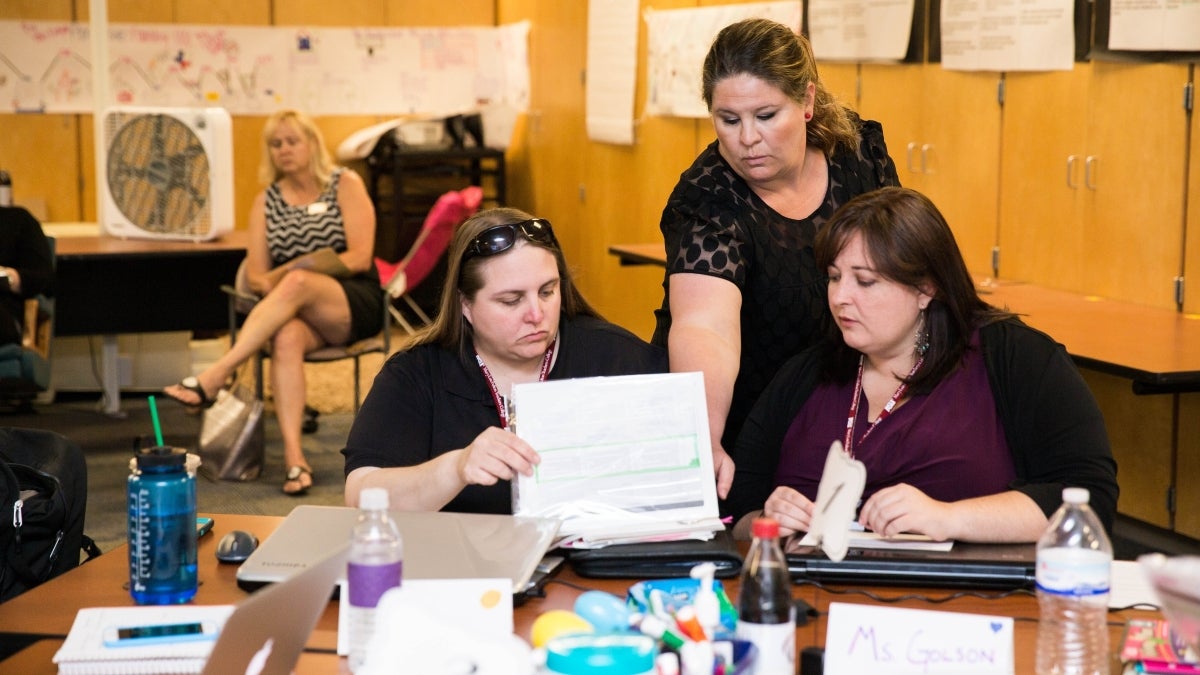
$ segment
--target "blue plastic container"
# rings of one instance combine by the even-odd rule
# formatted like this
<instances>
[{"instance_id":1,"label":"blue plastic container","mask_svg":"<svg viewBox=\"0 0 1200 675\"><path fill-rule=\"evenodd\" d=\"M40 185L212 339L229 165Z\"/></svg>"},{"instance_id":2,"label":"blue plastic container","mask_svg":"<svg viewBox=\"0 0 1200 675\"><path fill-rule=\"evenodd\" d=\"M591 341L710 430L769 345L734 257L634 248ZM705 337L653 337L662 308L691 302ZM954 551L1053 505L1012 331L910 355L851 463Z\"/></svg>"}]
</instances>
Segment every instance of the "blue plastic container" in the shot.
<instances>
[{"instance_id":1,"label":"blue plastic container","mask_svg":"<svg viewBox=\"0 0 1200 675\"><path fill-rule=\"evenodd\" d=\"M129 477L127 485L128 540L131 594L135 602L142 605L177 604L189 602L197 592L197 562L195 524L196 512L195 479L185 470L186 450L157 446L142 449L136 457L137 471Z\"/></svg>"}]
</instances>

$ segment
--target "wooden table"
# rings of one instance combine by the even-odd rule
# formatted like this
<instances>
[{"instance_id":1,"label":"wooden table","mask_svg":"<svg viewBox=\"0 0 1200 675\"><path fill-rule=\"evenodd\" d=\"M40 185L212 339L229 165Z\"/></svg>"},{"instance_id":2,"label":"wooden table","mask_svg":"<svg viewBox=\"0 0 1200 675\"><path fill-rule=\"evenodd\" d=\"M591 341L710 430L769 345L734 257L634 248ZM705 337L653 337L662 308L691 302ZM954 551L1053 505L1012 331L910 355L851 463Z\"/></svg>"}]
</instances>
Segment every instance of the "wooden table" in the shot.
<instances>
[{"instance_id":1,"label":"wooden table","mask_svg":"<svg viewBox=\"0 0 1200 675\"><path fill-rule=\"evenodd\" d=\"M121 546L64 575L0 605L0 634L23 641L26 647L0 664L0 672L54 675L56 668L50 660L69 631L78 609L90 606L125 606L134 604L122 585L128 577L125 549ZM961 597L943 602L915 598L900 601L893 606L1014 617L1015 673L1033 673L1038 611L1036 598L1028 593L1001 597L993 593L982 593L983 597ZM277 516L216 515L213 532L202 539L198 550L200 587L195 600L196 604L230 604L242 601L248 594L236 586L236 566L216 563L214 552L217 540L231 529L245 529L265 539L283 519ZM550 609L571 609L582 588L605 590L623 597L634 580L599 580L582 578L566 567L547 585L545 598L532 598L514 610L514 632L528 641L534 619ZM300 674L345 672L345 661L335 655L338 605L331 601L321 617L296 670ZM794 585L793 597L810 603L821 615L797 629L797 649L825 644L826 618L831 601L862 604L878 602L862 594L845 595L808 585ZM916 595L938 601L952 593L944 589L872 588L853 590L872 592L883 598ZM1148 611L1126 611L1109 614L1110 644L1115 649L1127 618L1158 616ZM739 585L736 579L723 582L730 597L736 601Z\"/></svg>"},{"instance_id":2,"label":"wooden table","mask_svg":"<svg viewBox=\"0 0 1200 675\"><path fill-rule=\"evenodd\" d=\"M247 232L235 231L209 242L127 239L102 235L64 235L55 237L56 268L54 330L56 336L103 335L101 358L106 413L116 415L121 410L117 368L117 334L178 331L228 331L228 300L219 288L222 283L231 283L246 252Z\"/></svg>"},{"instance_id":3,"label":"wooden table","mask_svg":"<svg viewBox=\"0 0 1200 675\"><path fill-rule=\"evenodd\" d=\"M1135 393L1148 394L1200 391L1200 315L1186 315L1172 310L1149 307L1062 291L1014 281L980 282L979 291L987 302L1020 314L1028 324L1045 332L1064 345L1079 366L1132 380ZM610 246L609 253L618 257L622 265L666 265L665 252L661 244L640 243Z\"/></svg>"}]
</instances>

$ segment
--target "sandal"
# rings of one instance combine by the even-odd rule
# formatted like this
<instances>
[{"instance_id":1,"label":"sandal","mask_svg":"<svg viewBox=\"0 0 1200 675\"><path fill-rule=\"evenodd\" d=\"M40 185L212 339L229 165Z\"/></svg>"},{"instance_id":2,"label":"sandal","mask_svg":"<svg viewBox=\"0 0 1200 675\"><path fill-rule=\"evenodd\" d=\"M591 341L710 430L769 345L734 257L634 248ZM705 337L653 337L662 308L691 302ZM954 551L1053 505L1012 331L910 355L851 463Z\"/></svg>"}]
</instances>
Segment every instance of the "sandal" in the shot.
<instances>
[{"instance_id":1,"label":"sandal","mask_svg":"<svg viewBox=\"0 0 1200 675\"><path fill-rule=\"evenodd\" d=\"M197 394L199 401L196 403L191 403L184 401L173 395L165 389L163 391L164 395L181 404L190 410L197 411L210 408L215 403L215 398L210 398L200 384L197 378L193 376L188 376L175 385L187 391Z\"/></svg>"},{"instance_id":2,"label":"sandal","mask_svg":"<svg viewBox=\"0 0 1200 675\"><path fill-rule=\"evenodd\" d=\"M300 465L293 465L288 468L282 490L286 494L292 496L300 496L306 494L308 489L312 487L312 472L310 468ZM291 483L295 483L300 486L294 490L289 490L287 486ZM301 478L306 475L310 478L306 486Z\"/></svg>"}]
</instances>

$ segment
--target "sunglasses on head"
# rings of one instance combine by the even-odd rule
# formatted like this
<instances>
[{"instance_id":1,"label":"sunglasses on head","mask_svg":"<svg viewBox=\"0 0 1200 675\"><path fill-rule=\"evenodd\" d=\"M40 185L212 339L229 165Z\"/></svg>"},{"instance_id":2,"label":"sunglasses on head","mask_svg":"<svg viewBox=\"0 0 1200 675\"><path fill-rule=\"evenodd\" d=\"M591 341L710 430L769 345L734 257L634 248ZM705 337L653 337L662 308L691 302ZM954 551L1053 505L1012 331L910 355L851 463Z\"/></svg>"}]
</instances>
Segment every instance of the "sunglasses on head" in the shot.
<instances>
[{"instance_id":1,"label":"sunglasses on head","mask_svg":"<svg viewBox=\"0 0 1200 675\"><path fill-rule=\"evenodd\" d=\"M482 232L468 244L463 255L463 261L477 256L484 257L499 254L513 247L519 234L528 240L550 245L558 246L549 221L539 218L534 218L520 222L492 227Z\"/></svg>"}]
</instances>

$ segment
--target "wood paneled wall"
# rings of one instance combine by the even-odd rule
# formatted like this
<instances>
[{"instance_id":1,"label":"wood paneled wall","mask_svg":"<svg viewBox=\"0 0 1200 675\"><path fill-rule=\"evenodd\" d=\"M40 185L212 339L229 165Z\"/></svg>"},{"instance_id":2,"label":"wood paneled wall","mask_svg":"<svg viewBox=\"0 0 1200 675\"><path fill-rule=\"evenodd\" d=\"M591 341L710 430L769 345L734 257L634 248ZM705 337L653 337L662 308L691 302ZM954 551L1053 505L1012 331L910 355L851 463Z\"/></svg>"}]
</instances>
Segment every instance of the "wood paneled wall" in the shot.
<instances>
[{"instance_id":1,"label":"wood paneled wall","mask_svg":"<svg viewBox=\"0 0 1200 675\"><path fill-rule=\"evenodd\" d=\"M987 100L999 74L941 74L938 66L821 65L826 86L865 115L881 121L904 183L928 191L945 211L975 273L990 272L990 247L1001 245L1003 275L1164 308L1172 302L1161 281L1188 270L1193 278L1184 310L1200 312L1200 119L1163 108L1148 114L1136 87L1196 80L1193 65L1078 64L1073 72L1009 75L1003 116ZM636 123L636 144L623 146L588 141L585 131L586 0L458 0L449 4L412 0L108 0L110 21L256 25L492 25L530 20L531 109L519 122L508 154L509 204L553 221L586 296L609 318L648 339L661 298L662 270L655 267L620 267L607 250L613 244L658 241L660 211L678 176L714 137L710 121L642 116ZM1122 511L1160 525L1173 524L1159 493L1171 470L1180 485L1189 485L1200 471L1200 394L1134 398L1125 380L1088 373L1087 378L1104 409L1121 467ZM94 220L92 120L89 115L0 115L0 166L13 173L15 197L52 221ZM256 192L262 117L240 116L234 119L236 209L243 219ZM1099 154L1105 187L1130 182L1135 192L1099 196L1082 193L1047 196L1050 186L1060 187L1064 153ZM88 0L2 0L0 19L87 21ZM936 139L938 175L906 176L907 143ZM325 117L317 120L332 148L353 131L383 119L370 117ZM1176 527L1200 537L1200 502L1181 493ZM646 28L639 20L639 74L634 113L642 111L646 97ZM728 4L735 0L641 0L641 11ZM1178 157L1147 156L1148 147L1185 147L1190 135L1190 172ZM1181 203L1163 204L1158 188L1174 180ZM961 96L972 97L969 115L950 102ZM950 129L946 110L969 124ZM1174 131L1181 119L1190 119L1191 134ZM1169 126L1146 128L1156 116Z\"/></svg>"}]
</instances>

